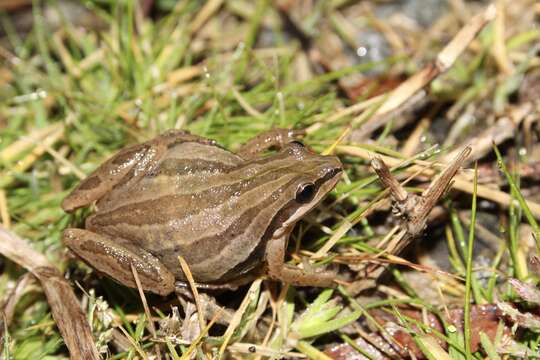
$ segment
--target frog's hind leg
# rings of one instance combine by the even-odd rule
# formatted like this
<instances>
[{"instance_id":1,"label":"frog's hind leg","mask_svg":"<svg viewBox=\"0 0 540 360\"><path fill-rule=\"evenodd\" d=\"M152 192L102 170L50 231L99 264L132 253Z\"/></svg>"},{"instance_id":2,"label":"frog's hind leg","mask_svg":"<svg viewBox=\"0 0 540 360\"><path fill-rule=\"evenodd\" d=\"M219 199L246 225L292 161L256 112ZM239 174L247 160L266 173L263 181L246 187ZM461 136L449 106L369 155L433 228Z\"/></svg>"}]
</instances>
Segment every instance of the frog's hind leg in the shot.
<instances>
[{"instance_id":1,"label":"frog's hind leg","mask_svg":"<svg viewBox=\"0 0 540 360\"><path fill-rule=\"evenodd\" d=\"M146 142L125 148L121 150L106 161L85 179L81 181L77 187L64 199L61 206L67 212L72 212L77 209L88 205L94 201L98 201L109 192L118 184L127 180L134 181L148 173L160 160L169 148L184 142L197 142L203 144L214 144L214 141L182 131L176 130L170 130L157 137Z\"/></svg>"},{"instance_id":2,"label":"frog's hind leg","mask_svg":"<svg viewBox=\"0 0 540 360\"><path fill-rule=\"evenodd\" d=\"M99 271L106 274L124 285L135 288L136 284L131 267L132 263L136 270L143 289L162 295L167 295L175 290L174 281L174 276L159 260L149 253L130 244L125 240L81 229L70 228L63 231L63 243L85 261Z\"/></svg>"}]
</instances>

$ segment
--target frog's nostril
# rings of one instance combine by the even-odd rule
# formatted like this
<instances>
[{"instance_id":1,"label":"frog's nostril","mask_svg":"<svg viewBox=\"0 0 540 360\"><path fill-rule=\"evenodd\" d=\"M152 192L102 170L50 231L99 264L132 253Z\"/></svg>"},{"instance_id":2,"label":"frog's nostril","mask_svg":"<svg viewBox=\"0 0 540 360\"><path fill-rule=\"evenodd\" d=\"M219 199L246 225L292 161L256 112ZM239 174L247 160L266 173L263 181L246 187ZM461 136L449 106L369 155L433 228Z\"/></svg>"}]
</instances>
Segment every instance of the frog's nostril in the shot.
<instances>
[{"instance_id":1,"label":"frog's nostril","mask_svg":"<svg viewBox=\"0 0 540 360\"><path fill-rule=\"evenodd\" d=\"M331 171L332 177L337 175L341 173L342 172L342 168L340 167L336 168L333 168Z\"/></svg>"},{"instance_id":2,"label":"frog's nostril","mask_svg":"<svg viewBox=\"0 0 540 360\"><path fill-rule=\"evenodd\" d=\"M328 167L325 171L324 177L327 179L330 179L336 176L343 171L341 167Z\"/></svg>"}]
</instances>

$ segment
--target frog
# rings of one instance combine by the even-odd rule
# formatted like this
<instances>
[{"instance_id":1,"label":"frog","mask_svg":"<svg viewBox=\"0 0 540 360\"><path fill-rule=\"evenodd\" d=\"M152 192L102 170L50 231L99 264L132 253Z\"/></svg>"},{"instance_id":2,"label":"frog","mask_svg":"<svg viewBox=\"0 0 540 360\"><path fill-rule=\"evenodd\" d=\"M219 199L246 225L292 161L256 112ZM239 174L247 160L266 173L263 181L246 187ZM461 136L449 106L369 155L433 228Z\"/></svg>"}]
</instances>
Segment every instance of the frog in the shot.
<instances>
[{"instance_id":1,"label":"frog","mask_svg":"<svg viewBox=\"0 0 540 360\"><path fill-rule=\"evenodd\" d=\"M296 286L335 287L335 273L330 271L310 271L285 263L288 241L294 226L332 190L341 177L343 166L337 155L319 155L299 140L301 132L297 130L273 129L251 139L235 152L226 149L213 140L181 130L169 130L145 142L121 149L80 182L61 204L64 211L72 213L81 208L93 206L93 212L85 220L84 228L71 227L63 230L62 241L74 254L99 272L128 287L137 288L133 268L137 273L142 290L164 296L188 284L188 279L179 263L179 255L186 261L196 286L209 289L235 288L262 276Z\"/></svg>"}]
</instances>

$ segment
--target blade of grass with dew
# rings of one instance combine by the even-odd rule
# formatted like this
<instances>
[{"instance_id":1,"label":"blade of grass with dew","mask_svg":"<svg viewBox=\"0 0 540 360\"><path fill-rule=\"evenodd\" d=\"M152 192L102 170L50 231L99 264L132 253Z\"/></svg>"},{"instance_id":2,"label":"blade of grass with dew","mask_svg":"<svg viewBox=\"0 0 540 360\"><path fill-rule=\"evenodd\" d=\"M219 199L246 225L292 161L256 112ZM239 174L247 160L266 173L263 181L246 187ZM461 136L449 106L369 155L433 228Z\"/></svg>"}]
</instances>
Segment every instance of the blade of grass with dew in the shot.
<instances>
[{"instance_id":1,"label":"blade of grass with dew","mask_svg":"<svg viewBox=\"0 0 540 360\"><path fill-rule=\"evenodd\" d=\"M392 305L394 310L393 314L398 316L407 327L408 323L413 324L427 334L429 334L434 336L449 346L449 353L452 359L465 359L465 351L463 343L463 337L458 333L453 325L444 324L446 329L450 334L446 335L440 332L419 320L395 311L396 307ZM437 310L428 306L424 303L428 311L438 315L439 319L445 320L441 313L439 315ZM409 327L409 331L412 332L412 329Z\"/></svg>"},{"instance_id":2,"label":"blade of grass with dew","mask_svg":"<svg viewBox=\"0 0 540 360\"><path fill-rule=\"evenodd\" d=\"M514 272L512 275L520 280L524 280L527 276L528 271L527 268L527 262L520 245L519 232L522 216L522 208L513 200L508 209L509 222L507 231L508 247L509 250ZM513 199L517 199L517 194L511 187L510 192Z\"/></svg>"},{"instance_id":3,"label":"blade of grass with dew","mask_svg":"<svg viewBox=\"0 0 540 360\"><path fill-rule=\"evenodd\" d=\"M514 192L527 220L533 229L534 235L538 250L540 251L540 227L536 221L527 204L517 185L509 172L506 166L499 150L497 146L493 143L493 148L496 155L499 167L505 176L510 186Z\"/></svg>"},{"instance_id":4,"label":"blade of grass with dew","mask_svg":"<svg viewBox=\"0 0 540 360\"><path fill-rule=\"evenodd\" d=\"M460 220L456 210L452 206L450 213L452 226L456 235L460 249L466 261L469 256L468 242L466 242L461 220ZM486 302L482 294L481 287L478 280L476 276L472 276L471 281L471 286L476 303L481 304ZM466 268L465 273L466 275Z\"/></svg>"},{"instance_id":5,"label":"blade of grass with dew","mask_svg":"<svg viewBox=\"0 0 540 360\"><path fill-rule=\"evenodd\" d=\"M472 272L473 248L475 236L476 213L477 201L478 169L477 163L475 163L474 174L474 189L472 198L471 215L471 223L469 231L468 245L466 263L466 276L465 291L466 289L464 307L464 334L466 357L468 360L472 359L471 346L471 340L472 336L471 331L471 317L470 313L471 309L471 304Z\"/></svg>"},{"instance_id":6,"label":"blade of grass with dew","mask_svg":"<svg viewBox=\"0 0 540 360\"><path fill-rule=\"evenodd\" d=\"M366 358L369 360L375 360L374 355L370 353L365 349L364 349L358 345L355 341L348 336L344 334L340 334L340 338L346 343L350 345L352 348L361 354Z\"/></svg>"},{"instance_id":7,"label":"blade of grass with dew","mask_svg":"<svg viewBox=\"0 0 540 360\"><path fill-rule=\"evenodd\" d=\"M490 360L501 360L494 345L491 341L489 337L482 331L480 333L480 340L483 348Z\"/></svg>"},{"instance_id":8,"label":"blade of grass with dew","mask_svg":"<svg viewBox=\"0 0 540 360\"><path fill-rule=\"evenodd\" d=\"M450 356L440 345L434 338L428 335L420 335L415 337L416 342L426 357L431 360L453 360Z\"/></svg>"},{"instance_id":9,"label":"blade of grass with dew","mask_svg":"<svg viewBox=\"0 0 540 360\"><path fill-rule=\"evenodd\" d=\"M303 341L299 341L296 345L296 349L303 353L304 354L310 359L317 360L332 360L331 358L314 347L307 342Z\"/></svg>"}]
</instances>

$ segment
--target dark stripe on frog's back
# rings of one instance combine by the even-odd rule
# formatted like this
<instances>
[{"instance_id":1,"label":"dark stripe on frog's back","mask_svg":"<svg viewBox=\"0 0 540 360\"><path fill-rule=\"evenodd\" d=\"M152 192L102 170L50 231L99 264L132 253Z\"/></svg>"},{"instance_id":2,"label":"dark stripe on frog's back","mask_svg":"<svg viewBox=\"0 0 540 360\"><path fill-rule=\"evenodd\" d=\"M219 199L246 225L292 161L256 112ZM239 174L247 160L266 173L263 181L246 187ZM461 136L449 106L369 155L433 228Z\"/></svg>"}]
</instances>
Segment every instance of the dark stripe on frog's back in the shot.
<instances>
[{"instance_id":1,"label":"dark stripe on frog's back","mask_svg":"<svg viewBox=\"0 0 540 360\"><path fill-rule=\"evenodd\" d=\"M109 211L102 211L89 218L89 227L113 227L119 224L124 224L136 226L165 224L172 220L182 219L216 207L232 197L232 194L237 192L243 195L250 191L270 182L291 174L291 163L287 168L273 169L254 178L242 179L207 188L204 190L186 194L169 194L149 200L134 201ZM142 228L138 228L133 232L133 236L139 235Z\"/></svg>"},{"instance_id":2,"label":"dark stripe on frog's back","mask_svg":"<svg viewBox=\"0 0 540 360\"><path fill-rule=\"evenodd\" d=\"M249 161L242 161L239 163L217 161L213 159L193 158L187 158L169 157L165 159L160 163L159 167L153 175L154 176L160 175L165 176L174 176L182 174L186 169L191 168L191 171L195 170L200 171L207 171L210 169L225 174L229 174L238 171L245 171L249 168L259 168L271 162L277 162L291 157L285 153L281 153L270 157L263 157ZM189 162L194 162L196 166L192 166Z\"/></svg>"},{"instance_id":3,"label":"dark stripe on frog's back","mask_svg":"<svg viewBox=\"0 0 540 360\"><path fill-rule=\"evenodd\" d=\"M126 176L113 187L114 191L110 192L98 202L98 209L106 211L110 211L133 202L133 200L140 201L155 198L154 194L150 191L144 191L136 188L146 178L154 177L162 164L166 161L183 161L191 159L195 156L209 159L217 167L220 162L224 168L235 165L239 165L242 161L240 157L226 150L211 144L210 139L208 143L192 142L183 140L169 145L165 153L161 155L158 159L152 159L155 164L151 163L144 167L145 175L135 179L135 172L139 170L140 166L134 166ZM148 150L147 146L144 150Z\"/></svg>"},{"instance_id":4,"label":"dark stripe on frog's back","mask_svg":"<svg viewBox=\"0 0 540 360\"><path fill-rule=\"evenodd\" d=\"M239 167L236 165L223 164L222 162L203 159L184 159L168 158L161 162L157 170L147 175L147 177L164 176L175 176L187 173L226 173Z\"/></svg>"},{"instance_id":5,"label":"dark stripe on frog's back","mask_svg":"<svg viewBox=\"0 0 540 360\"><path fill-rule=\"evenodd\" d=\"M192 196L197 193L200 199L210 199L213 203L208 204L211 208L224 201L210 192L225 186L237 186L236 191L244 192L252 187L242 188L242 180L251 181L252 177L260 177L262 182L270 181L279 173L289 173L297 168L295 162L289 161L287 156L280 154L278 156L249 162L245 162L238 166L222 165L219 171L217 161L210 164L217 171L208 173L205 166L206 160L197 159L191 164L196 166L186 167L187 163L183 159L169 158L162 161L155 173L149 174L133 185L113 192L104 205L98 203L100 211L90 222L104 226L121 223L121 222L134 225L161 224L174 219L192 215L189 211L196 207L200 207L200 200L194 205L190 205L194 200ZM158 209L168 202L174 202L176 214L172 209L164 214L157 211L152 212L144 211L150 208ZM180 176L181 180L171 178L170 185L166 187L162 184L168 184L166 172ZM183 185L183 189L176 189L174 184L177 180ZM271 167L267 166L268 161L273 163ZM137 212L145 216L136 216ZM184 215L178 212L185 210ZM167 213L172 216L166 217ZM183 169L177 173L178 169Z\"/></svg>"},{"instance_id":6,"label":"dark stripe on frog's back","mask_svg":"<svg viewBox=\"0 0 540 360\"><path fill-rule=\"evenodd\" d=\"M219 280L224 281L233 279L253 268L261 262L268 238L264 238L266 233L271 234L276 229L269 229L275 216L290 199L279 190L276 191L245 211L231 224L221 232L195 240L189 244L177 244L171 247L155 250L150 252L164 263L176 263L178 255L183 255L189 264L196 281L209 282ZM183 273L179 267L171 269L177 278L183 278ZM209 273L215 274L220 273L217 278L209 278ZM294 178L282 187L288 186L295 182Z\"/></svg>"},{"instance_id":7,"label":"dark stripe on frog's back","mask_svg":"<svg viewBox=\"0 0 540 360\"><path fill-rule=\"evenodd\" d=\"M208 187L235 178L244 178L248 173L258 172L270 162L276 162L276 168L281 160L289 161L290 156L285 153L246 162L234 154L216 146L197 143L181 143L166 153L154 170L148 172L145 176L133 181L134 169L109 193L97 203L99 211L108 212L136 202L140 202L157 199L155 197L178 193L191 193L195 189L202 191L204 187ZM173 185L182 184L184 188L178 189ZM214 171L208 171L207 165ZM169 184L172 186L166 186L162 184Z\"/></svg>"}]
</instances>

